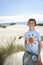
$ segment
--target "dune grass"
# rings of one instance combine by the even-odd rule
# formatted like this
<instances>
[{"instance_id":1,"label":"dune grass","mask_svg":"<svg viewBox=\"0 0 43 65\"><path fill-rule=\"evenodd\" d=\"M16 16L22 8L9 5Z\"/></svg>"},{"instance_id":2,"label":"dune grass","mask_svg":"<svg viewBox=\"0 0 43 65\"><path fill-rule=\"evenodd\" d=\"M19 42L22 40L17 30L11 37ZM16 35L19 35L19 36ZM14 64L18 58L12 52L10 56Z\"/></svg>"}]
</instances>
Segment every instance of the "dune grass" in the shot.
<instances>
[{"instance_id":1,"label":"dune grass","mask_svg":"<svg viewBox=\"0 0 43 65\"><path fill-rule=\"evenodd\" d=\"M2 25L4 26L0 25L0 28L6 28L8 26L6 26Z\"/></svg>"},{"instance_id":2,"label":"dune grass","mask_svg":"<svg viewBox=\"0 0 43 65\"><path fill-rule=\"evenodd\" d=\"M41 36L42 46L43 49L43 36Z\"/></svg>"},{"instance_id":3,"label":"dune grass","mask_svg":"<svg viewBox=\"0 0 43 65\"><path fill-rule=\"evenodd\" d=\"M41 41L43 41L43 36L41 36Z\"/></svg>"},{"instance_id":4,"label":"dune grass","mask_svg":"<svg viewBox=\"0 0 43 65\"><path fill-rule=\"evenodd\" d=\"M18 51L23 51L24 50L23 46L18 46L20 45L15 46L12 42L11 44L7 44L9 45L5 48L4 46L2 47L0 47L0 65L4 65L3 64L5 58L13 53L20 52Z\"/></svg>"}]
</instances>

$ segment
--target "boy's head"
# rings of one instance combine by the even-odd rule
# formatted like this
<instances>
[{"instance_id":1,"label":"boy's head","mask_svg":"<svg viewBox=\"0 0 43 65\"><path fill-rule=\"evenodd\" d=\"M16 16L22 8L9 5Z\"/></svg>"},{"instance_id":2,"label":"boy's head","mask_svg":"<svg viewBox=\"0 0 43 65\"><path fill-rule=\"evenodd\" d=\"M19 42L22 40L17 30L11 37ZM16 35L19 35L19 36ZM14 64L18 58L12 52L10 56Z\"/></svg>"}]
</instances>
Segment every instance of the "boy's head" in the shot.
<instances>
[{"instance_id":1,"label":"boy's head","mask_svg":"<svg viewBox=\"0 0 43 65\"><path fill-rule=\"evenodd\" d=\"M32 18L30 19L29 19L27 24L29 27L29 29L33 30L36 25L36 20Z\"/></svg>"}]
</instances>

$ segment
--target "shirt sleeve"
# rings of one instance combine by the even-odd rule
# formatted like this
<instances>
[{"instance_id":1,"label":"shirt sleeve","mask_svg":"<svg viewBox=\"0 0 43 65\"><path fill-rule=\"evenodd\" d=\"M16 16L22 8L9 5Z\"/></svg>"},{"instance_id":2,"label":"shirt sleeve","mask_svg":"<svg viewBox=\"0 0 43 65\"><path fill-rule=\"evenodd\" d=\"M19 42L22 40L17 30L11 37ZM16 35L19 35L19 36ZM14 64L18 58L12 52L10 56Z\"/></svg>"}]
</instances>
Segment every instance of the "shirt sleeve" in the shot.
<instances>
[{"instance_id":1,"label":"shirt sleeve","mask_svg":"<svg viewBox=\"0 0 43 65\"><path fill-rule=\"evenodd\" d=\"M41 41L41 36L38 32L38 41Z\"/></svg>"}]
</instances>

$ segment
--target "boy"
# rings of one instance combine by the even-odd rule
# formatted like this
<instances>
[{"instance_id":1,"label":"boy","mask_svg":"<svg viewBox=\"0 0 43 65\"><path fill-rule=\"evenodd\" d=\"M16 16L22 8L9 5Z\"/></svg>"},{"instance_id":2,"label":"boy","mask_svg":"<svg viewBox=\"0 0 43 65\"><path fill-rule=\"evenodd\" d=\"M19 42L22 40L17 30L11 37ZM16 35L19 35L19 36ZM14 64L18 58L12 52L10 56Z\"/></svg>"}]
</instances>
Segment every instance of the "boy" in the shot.
<instances>
[{"instance_id":1,"label":"boy","mask_svg":"<svg viewBox=\"0 0 43 65\"><path fill-rule=\"evenodd\" d=\"M30 19L28 20L28 24L29 30L24 34L25 44L24 42L25 46L25 52L23 58L23 65L37 65L39 60L40 60L40 56L41 46L41 37L39 33L39 31L38 33L35 29L36 24L36 20L34 19Z\"/></svg>"}]
</instances>

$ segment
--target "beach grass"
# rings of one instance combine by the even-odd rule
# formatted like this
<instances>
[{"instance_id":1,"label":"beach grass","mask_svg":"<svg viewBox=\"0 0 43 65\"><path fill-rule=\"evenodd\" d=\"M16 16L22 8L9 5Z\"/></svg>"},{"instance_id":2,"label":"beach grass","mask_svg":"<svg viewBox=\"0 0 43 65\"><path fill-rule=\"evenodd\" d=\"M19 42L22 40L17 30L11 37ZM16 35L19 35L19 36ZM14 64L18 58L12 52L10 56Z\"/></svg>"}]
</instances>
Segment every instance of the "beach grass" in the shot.
<instances>
[{"instance_id":1,"label":"beach grass","mask_svg":"<svg viewBox=\"0 0 43 65\"><path fill-rule=\"evenodd\" d=\"M17 45L17 46L12 43L11 44L7 44L9 45L5 48L4 46L2 47L0 47L0 65L3 65L3 63L6 58L7 57L14 53L19 52L24 50L23 46L19 45Z\"/></svg>"},{"instance_id":2,"label":"beach grass","mask_svg":"<svg viewBox=\"0 0 43 65\"><path fill-rule=\"evenodd\" d=\"M15 25L17 23L12 23L9 25Z\"/></svg>"},{"instance_id":3,"label":"beach grass","mask_svg":"<svg viewBox=\"0 0 43 65\"><path fill-rule=\"evenodd\" d=\"M1 26L0 24L0 28L6 28L8 26Z\"/></svg>"},{"instance_id":4,"label":"beach grass","mask_svg":"<svg viewBox=\"0 0 43 65\"><path fill-rule=\"evenodd\" d=\"M20 39L24 36L19 36L18 40L19 39Z\"/></svg>"},{"instance_id":5,"label":"beach grass","mask_svg":"<svg viewBox=\"0 0 43 65\"><path fill-rule=\"evenodd\" d=\"M43 36L41 36L42 46L43 49Z\"/></svg>"},{"instance_id":6,"label":"beach grass","mask_svg":"<svg viewBox=\"0 0 43 65\"><path fill-rule=\"evenodd\" d=\"M42 22L41 24L40 22L39 24L36 25L38 26L43 26Z\"/></svg>"},{"instance_id":7,"label":"beach grass","mask_svg":"<svg viewBox=\"0 0 43 65\"><path fill-rule=\"evenodd\" d=\"M43 36L41 36L41 41L43 41Z\"/></svg>"}]
</instances>

